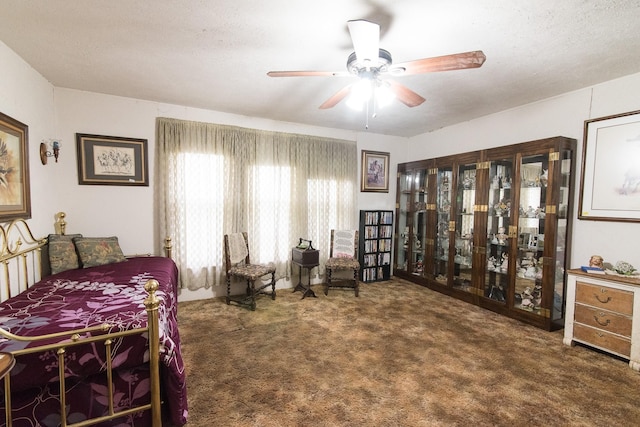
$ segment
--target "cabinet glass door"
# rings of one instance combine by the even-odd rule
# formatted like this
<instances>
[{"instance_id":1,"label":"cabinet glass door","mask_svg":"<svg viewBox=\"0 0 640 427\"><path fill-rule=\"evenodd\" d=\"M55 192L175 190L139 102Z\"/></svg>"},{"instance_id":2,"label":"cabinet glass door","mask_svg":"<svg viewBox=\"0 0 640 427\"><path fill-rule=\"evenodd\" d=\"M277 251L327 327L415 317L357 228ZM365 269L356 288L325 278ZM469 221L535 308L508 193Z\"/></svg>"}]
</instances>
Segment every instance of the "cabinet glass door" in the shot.
<instances>
[{"instance_id":1,"label":"cabinet glass door","mask_svg":"<svg viewBox=\"0 0 640 427\"><path fill-rule=\"evenodd\" d=\"M397 232L395 236L395 240L396 255L395 253L396 262L395 269L404 270L406 271L408 267L408 253L409 225L408 216L411 204L410 200L412 179L411 171L399 172L398 185L398 196L397 219Z\"/></svg>"},{"instance_id":2,"label":"cabinet glass door","mask_svg":"<svg viewBox=\"0 0 640 427\"><path fill-rule=\"evenodd\" d=\"M423 276L424 274L425 254L427 230L427 194L428 184L427 179L428 177L426 169L415 170L413 177L414 190L413 193L414 197L413 204L413 220L412 259L412 274Z\"/></svg>"},{"instance_id":3,"label":"cabinet glass door","mask_svg":"<svg viewBox=\"0 0 640 427\"><path fill-rule=\"evenodd\" d=\"M510 159L491 162L489 169L488 192L488 207L486 253L485 261L486 265L483 295L488 298L506 304L507 296L510 290L509 269L509 261L510 241L508 237L511 224L511 219L513 163Z\"/></svg>"},{"instance_id":4,"label":"cabinet glass door","mask_svg":"<svg viewBox=\"0 0 640 427\"><path fill-rule=\"evenodd\" d=\"M517 252L514 308L540 315L546 314L541 305L543 298L542 292L544 239L548 175L548 154L537 155L522 157L520 166L519 207L517 230Z\"/></svg>"},{"instance_id":5,"label":"cabinet glass door","mask_svg":"<svg viewBox=\"0 0 640 427\"><path fill-rule=\"evenodd\" d=\"M560 152L560 169L558 191L558 199L555 247L555 257L553 265L554 289L553 306L551 316L552 320L556 321L562 319L564 315L564 309L563 311L565 297L564 292L564 285L565 267L568 262L566 251L569 203L570 205L571 190L572 150L565 150Z\"/></svg>"},{"instance_id":6,"label":"cabinet glass door","mask_svg":"<svg viewBox=\"0 0 640 427\"><path fill-rule=\"evenodd\" d=\"M462 165L458 167L456 204L455 242L454 248L455 252L453 260L454 266L453 287L459 289L469 292L473 292L472 285L472 264L473 242L474 212L474 208L476 197L476 163L469 165Z\"/></svg>"},{"instance_id":7,"label":"cabinet glass door","mask_svg":"<svg viewBox=\"0 0 640 427\"><path fill-rule=\"evenodd\" d=\"M449 167L447 168L438 168L437 175L436 211L437 213L436 236L433 254L433 276L438 283L447 284L448 282L449 253L450 247L450 238L451 204L452 200L451 187L453 179L453 169Z\"/></svg>"}]
</instances>

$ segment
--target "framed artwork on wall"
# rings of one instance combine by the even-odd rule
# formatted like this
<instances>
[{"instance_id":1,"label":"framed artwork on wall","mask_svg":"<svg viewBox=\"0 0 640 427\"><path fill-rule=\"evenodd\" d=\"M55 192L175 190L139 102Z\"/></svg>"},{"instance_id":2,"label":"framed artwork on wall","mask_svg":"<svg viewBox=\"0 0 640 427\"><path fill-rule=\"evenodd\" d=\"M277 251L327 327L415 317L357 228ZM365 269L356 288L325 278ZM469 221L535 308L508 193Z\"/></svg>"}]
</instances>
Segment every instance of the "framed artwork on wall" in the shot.
<instances>
[{"instance_id":1,"label":"framed artwork on wall","mask_svg":"<svg viewBox=\"0 0 640 427\"><path fill-rule=\"evenodd\" d=\"M362 155L361 166L362 170L361 177L361 192L389 192L389 153L362 150Z\"/></svg>"},{"instance_id":2,"label":"framed artwork on wall","mask_svg":"<svg viewBox=\"0 0 640 427\"><path fill-rule=\"evenodd\" d=\"M590 220L640 222L640 110L621 114L587 120L584 125L583 152L579 209L579 219Z\"/></svg>"},{"instance_id":3,"label":"framed artwork on wall","mask_svg":"<svg viewBox=\"0 0 640 427\"><path fill-rule=\"evenodd\" d=\"M29 174L28 147L28 126L0 112L0 221L4 221L19 218L26 219L31 218L30 187Z\"/></svg>"},{"instance_id":4,"label":"framed artwork on wall","mask_svg":"<svg viewBox=\"0 0 640 427\"><path fill-rule=\"evenodd\" d=\"M112 185L135 186L148 186L148 168L147 139L141 139L85 134L76 133L78 172L79 185Z\"/></svg>"}]
</instances>

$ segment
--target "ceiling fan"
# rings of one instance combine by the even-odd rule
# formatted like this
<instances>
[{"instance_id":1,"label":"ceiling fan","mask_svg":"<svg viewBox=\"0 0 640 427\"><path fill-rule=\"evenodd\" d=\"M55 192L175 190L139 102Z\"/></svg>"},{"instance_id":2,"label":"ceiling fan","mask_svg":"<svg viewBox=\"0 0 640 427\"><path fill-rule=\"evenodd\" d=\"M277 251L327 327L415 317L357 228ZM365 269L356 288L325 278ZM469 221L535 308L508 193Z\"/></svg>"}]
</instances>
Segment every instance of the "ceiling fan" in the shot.
<instances>
[{"instance_id":1,"label":"ceiling fan","mask_svg":"<svg viewBox=\"0 0 640 427\"><path fill-rule=\"evenodd\" d=\"M415 107L420 105L426 100L422 96L403 85L391 79L383 78L387 76L397 77L407 75L481 67L486 58L482 51L474 51L428 58L393 64L391 54L386 50L379 48L380 28L378 24L365 20L349 20L348 27L354 48L354 52L349 55L347 62L347 71L271 71L266 74L271 77L339 76L355 76L359 78L358 82L347 86L343 88L320 105L320 109L332 108L350 94L357 92L364 82L370 95L373 90L383 89L391 92L400 101L409 107Z\"/></svg>"}]
</instances>

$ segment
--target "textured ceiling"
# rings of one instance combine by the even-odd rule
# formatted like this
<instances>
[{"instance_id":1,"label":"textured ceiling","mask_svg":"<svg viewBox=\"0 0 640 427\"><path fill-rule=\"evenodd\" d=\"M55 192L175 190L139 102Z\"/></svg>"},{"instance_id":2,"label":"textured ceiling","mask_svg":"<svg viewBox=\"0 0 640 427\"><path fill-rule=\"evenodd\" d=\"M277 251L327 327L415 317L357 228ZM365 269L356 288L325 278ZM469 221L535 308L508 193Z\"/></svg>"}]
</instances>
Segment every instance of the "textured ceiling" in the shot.
<instances>
[{"instance_id":1,"label":"textured ceiling","mask_svg":"<svg viewBox=\"0 0 640 427\"><path fill-rule=\"evenodd\" d=\"M265 74L271 70L311 70L344 71L352 46L346 23L350 19L368 19L381 24L380 47L392 52L394 63L473 50L482 50L488 59L481 68L399 77L395 78L427 99L425 103L412 109L396 101L369 120L369 131L382 134L412 136L640 71L640 2L636 0L456 0L438 1L410 0L390 1L356 0L292 1L218 0L212 1L100 0L0 0L0 39L55 86L155 101L283 121L364 132L365 113L352 111L342 102L330 110L317 109L326 99L351 82L355 77L314 77L270 78Z\"/></svg>"}]
</instances>

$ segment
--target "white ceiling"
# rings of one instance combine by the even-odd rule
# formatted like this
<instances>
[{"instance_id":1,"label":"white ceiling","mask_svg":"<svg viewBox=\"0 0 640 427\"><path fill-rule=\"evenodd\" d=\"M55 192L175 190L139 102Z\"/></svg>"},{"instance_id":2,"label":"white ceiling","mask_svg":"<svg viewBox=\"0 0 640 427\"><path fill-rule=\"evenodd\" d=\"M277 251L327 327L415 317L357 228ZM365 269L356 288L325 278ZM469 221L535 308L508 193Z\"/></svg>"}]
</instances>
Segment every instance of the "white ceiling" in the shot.
<instances>
[{"instance_id":1,"label":"white ceiling","mask_svg":"<svg viewBox=\"0 0 640 427\"><path fill-rule=\"evenodd\" d=\"M0 0L0 39L55 86L162 102L283 121L364 132L364 113L353 112L342 102L329 111L317 107L355 77L311 77L271 78L265 74L271 70L307 70L344 71L352 46L346 22L352 19L368 19L381 25L380 47L390 51L396 62L482 49L488 58L482 68L396 77L403 84L426 98L426 103L411 109L397 101L369 121L369 132L402 136L412 136L640 71L640 4L639 0L411 0L325 0L321 1L265 0L133 0Z\"/></svg>"}]
</instances>

